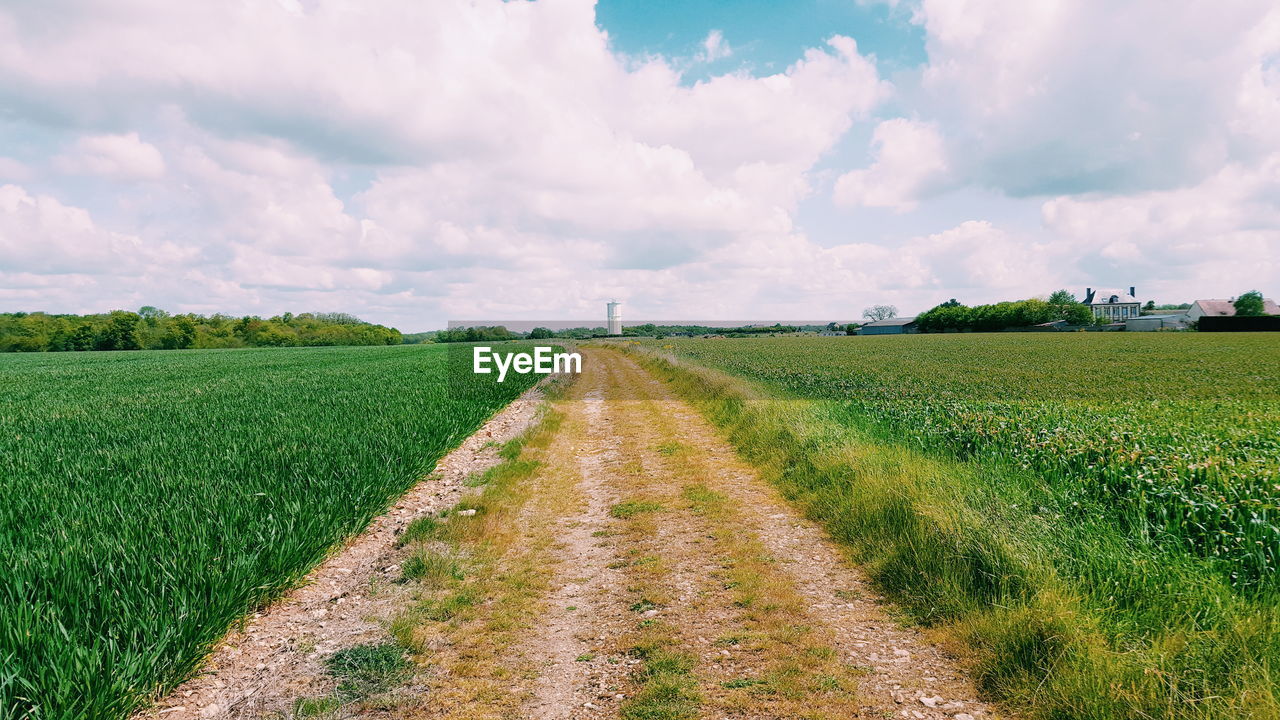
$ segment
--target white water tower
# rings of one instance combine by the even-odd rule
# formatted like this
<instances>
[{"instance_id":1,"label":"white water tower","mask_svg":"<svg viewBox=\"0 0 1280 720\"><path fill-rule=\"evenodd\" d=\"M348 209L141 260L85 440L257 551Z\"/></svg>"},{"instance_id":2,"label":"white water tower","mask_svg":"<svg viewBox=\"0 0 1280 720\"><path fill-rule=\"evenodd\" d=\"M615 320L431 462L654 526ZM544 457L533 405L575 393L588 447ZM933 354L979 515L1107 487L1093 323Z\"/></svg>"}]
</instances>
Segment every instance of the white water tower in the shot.
<instances>
[{"instance_id":1,"label":"white water tower","mask_svg":"<svg viewBox=\"0 0 1280 720\"><path fill-rule=\"evenodd\" d=\"M622 321L620 309L621 302L614 300L607 303L607 333L610 335L622 335Z\"/></svg>"}]
</instances>

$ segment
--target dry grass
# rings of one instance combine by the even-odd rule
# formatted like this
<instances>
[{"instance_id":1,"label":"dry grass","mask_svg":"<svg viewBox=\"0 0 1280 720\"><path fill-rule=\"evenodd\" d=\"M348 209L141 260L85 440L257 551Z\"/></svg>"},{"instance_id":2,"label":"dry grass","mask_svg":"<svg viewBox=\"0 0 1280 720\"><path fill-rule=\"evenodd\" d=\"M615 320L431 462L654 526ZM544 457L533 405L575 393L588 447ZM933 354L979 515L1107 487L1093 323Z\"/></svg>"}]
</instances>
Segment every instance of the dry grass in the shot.
<instances>
[{"instance_id":1,"label":"dry grass","mask_svg":"<svg viewBox=\"0 0 1280 720\"><path fill-rule=\"evenodd\" d=\"M615 507L622 545L630 549L632 561L627 567L628 589L642 618L647 610L661 610L658 617L641 619L626 642L644 663L634 679L633 697L622 709L625 718L676 718L712 714L820 718L849 716L859 711L854 693L858 671L839 662L829 633L807 613L805 600L744 521L736 501L704 483L714 475L714 459L677 439L675 426L655 392L652 378L630 364L613 362L612 371L620 376L613 389L633 406L616 425L626 456L634 458L627 488L635 497ZM703 588L688 607L670 607L678 592L677 581L697 573ZM698 643L698 634L715 630L711 637L729 639L719 644ZM701 658L688 650L701 649Z\"/></svg>"},{"instance_id":2,"label":"dry grass","mask_svg":"<svg viewBox=\"0 0 1280 720\"><path fill-rule=\"evenodd\" d=\"M573 478L544 462L565 419L562 413L552 410L523 438L504 449L506 461L487 473L481 494L464 501L447 514L412 529L412 552L403 572L420 584L418 600L392 623L392 633L431 671L427 682L430 702L424 716L443 718L510 718L527 698L526 681L535 674L532 664L513 650L532 630L552 581L545 569L554 561L552 519L576 502Z\"/></svg>"}]
</instances>

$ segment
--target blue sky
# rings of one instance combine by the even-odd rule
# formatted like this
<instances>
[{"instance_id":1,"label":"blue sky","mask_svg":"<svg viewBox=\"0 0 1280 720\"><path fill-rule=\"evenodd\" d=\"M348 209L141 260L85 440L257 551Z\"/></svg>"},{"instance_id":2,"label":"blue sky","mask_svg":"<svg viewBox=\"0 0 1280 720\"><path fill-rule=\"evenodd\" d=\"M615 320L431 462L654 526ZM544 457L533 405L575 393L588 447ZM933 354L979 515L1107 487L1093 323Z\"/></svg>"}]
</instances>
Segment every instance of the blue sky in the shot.
<instances>
[{"instance_id":1,"label":"blue sky","mask_svg":"<svg viewBox=\"0 0 1280 720\"><path fill-rule=\"evenodd\" d=\"M597 4L597 25L608 32L614 48L623 53L639 56L656 54L671 57L688 57L696 55L710 32L718 30L733 49L734 55L687 74L686 83L709 77L712 73L744 69L757 75L771 74L784 70L808 49L819 46L834 33L855 38L861 52L875 54L882 72L915 67L926 62L923 28L910 22L910 13L904 8L893 8L886 4L860 3L849 0L799 0L783 3L761 0L730 2L707 0L603 0Z\"/></svg>"},{"instance_id":2,"label":"blue sky","mask_svg":"<svg viewBox=\"0 0 1280 720\"><path fill-rule=\"evenodd\" d=\"M1189 1L1030 3L1007 0L806 0L802 2L638 2L634 0L248 0L233 4L67 2L0 6L0 309L86 312L154 305L175 311L270 315L285 311L344 311L414 332L468 317L548 319L593 317L611 296L625 300L628 316L673 319L856 319L866 305L887 303L913 314L953 297L970 304L1045 295L1056 289L1137 285L1139 297L1166 303L1280 288L1280 8L1260 0L1215 7Z\"/></svg>"}]
</instances>

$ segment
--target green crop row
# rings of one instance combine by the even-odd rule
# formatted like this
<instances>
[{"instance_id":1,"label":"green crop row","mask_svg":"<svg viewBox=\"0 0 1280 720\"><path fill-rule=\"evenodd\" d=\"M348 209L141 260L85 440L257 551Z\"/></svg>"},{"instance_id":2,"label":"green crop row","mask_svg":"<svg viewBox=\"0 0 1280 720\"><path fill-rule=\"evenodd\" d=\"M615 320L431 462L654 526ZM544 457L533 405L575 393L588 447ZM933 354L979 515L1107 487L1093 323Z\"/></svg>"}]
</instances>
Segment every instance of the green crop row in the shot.
<instances>
[{"instance_id":1,"label":"green crop row","mask_svg":"<svg viewBox=\"0 0 1280 720\"><path fill-rule=\"evenodd\" d=\"M1065 516L1101 512L1139 541L1174 546L1214 564L1242 593L1271 595L1280 591L1280 353L1280 339L1270 335L985 334L969 335L698 341L666 342L667 347L698 361L777 386L800 396L840 400L859 417L914 445L950 451L961 457L994 460L1032 471L1051 482Z\"/></svg>"},{"instance_id":2,"label":"green crop row","mask_svg":"<svg viewBox=\"0 0 1280 720\"><path fill-rule=\"evenodd\" d=\"M434 346L399 347L11 355L0 357L0 616L0 717L45 720L121 718L185 677L238 616L271 599L431 469L441 456L532 383L536 376L509 376L503 384L469 373L469 356Z\"/></svg>"}]
</instances>

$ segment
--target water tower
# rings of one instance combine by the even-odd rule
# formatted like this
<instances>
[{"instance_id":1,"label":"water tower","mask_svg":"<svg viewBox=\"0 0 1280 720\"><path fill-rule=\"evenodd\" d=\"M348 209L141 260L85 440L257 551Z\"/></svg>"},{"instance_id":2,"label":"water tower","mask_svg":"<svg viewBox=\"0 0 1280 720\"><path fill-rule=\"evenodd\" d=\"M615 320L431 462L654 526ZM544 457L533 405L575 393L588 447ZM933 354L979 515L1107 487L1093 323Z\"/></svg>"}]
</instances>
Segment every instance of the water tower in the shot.
<instances>
[{"instance_id":1,"label":"water tower","mask_svg":"<svg viewBox=\"0 0 1280 720\"><path fill-rule=\"evenodd\" d=\"M621 303L615 300L607 302L607 333L610 335L622 335L622 322L620 308Z\"/></svg>"}]
</instances>

